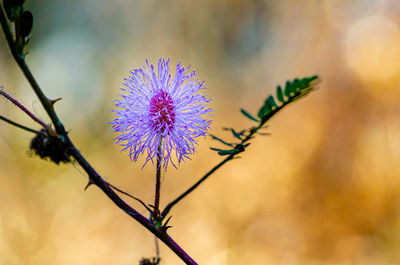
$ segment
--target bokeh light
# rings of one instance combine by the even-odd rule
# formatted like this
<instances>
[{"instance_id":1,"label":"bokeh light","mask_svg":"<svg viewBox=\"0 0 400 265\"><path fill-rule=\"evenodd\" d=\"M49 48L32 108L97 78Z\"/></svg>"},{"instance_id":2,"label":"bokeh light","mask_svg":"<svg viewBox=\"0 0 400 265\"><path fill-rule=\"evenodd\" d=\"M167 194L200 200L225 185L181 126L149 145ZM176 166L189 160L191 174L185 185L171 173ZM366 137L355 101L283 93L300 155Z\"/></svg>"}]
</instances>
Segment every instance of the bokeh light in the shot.
<instances>
[{"instance_id":1,"label":"bokeh light","mask_svg":"<svg viewBox=\"0 0 400 265\"><path fill-rule=\"evenodd\" d=\"M347 31L346 38L346 57L350 66L363 81L368 82L384 82L389 80L398 76L400 69L400 32L397 24L381 15L374 15L362 19L353 24ZM398 91L397 87L392 89Z\"/></svg>"},{"instance_id":2,"label":"bokeh light","mask_svg":"<svg viewBox=\"0 0 400 265\"><path fill-rule=\"evenodd\" d=\"M400 169L400 5L398 0L338 0L270 1L266 0L140 1L57 0L53 1L26 1L26 7L34 14L34 26L26 60L49 98L63 98L55 107L78 148L107 180L149 203L153 202L154 170L151 166L141 169L142 159L133 164L114 142L109 123L114 117L112 100L118 97L123 81L131 69L141 66L146 58L154 62L160 57L169 57L172 64L193 65L200 80L206 80L215 113L211 133L230 139L223 127L248 128L252 123L240 114L240 107L255 113L266 97L287 80L317 74L322 77L319 89L300 101L289 106L269 122L269 136L257 136L242 157L229 162L172 211L170 235L201 264L360 265L398 265L400 260ZM102 192L93 186L84 191L88 178L77 165L54 165L31 155L28 148L32 135L0 121L0 265L95 264L138 264L141 257L155 255L153 236L111 203ZM177 170L170 168L163 179L161 201L163 207L222 159L208 147L222 147L207 137L201 140L197 153ZM2 35L0 39L0 81L4 88L45 121L49 120L12 58ZM0 114L35 128L36 124L4 99L0 99ZM181 264L180 260L161 243L162 264ZM146 216L146 211L137 203L126 199Z\"/></svg>"}]
</instances>

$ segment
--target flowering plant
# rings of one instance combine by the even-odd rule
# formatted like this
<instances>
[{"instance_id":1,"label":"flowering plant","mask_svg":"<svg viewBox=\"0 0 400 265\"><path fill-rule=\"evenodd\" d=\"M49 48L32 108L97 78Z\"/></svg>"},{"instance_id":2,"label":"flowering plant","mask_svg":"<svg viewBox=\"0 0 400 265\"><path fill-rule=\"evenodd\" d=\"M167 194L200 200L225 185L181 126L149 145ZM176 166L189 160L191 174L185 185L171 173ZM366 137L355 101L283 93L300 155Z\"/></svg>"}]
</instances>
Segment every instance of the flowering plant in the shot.
<instances>
[{"instance_id":1,"label":"flowering plant","mask_svg":"<svg viewBox=\"0 0 400 265\"><path fill-rule=\"evenodd\" d=\"M242 108L241 113L254 123L250 128L241 130L227 128L235 139L233 143L213 135L211 137L225 146L225 149L211 148L224 158L196 182L175 199L168 203L162 211L159 207L161 169L166 169L170 162L175 167L194 153L198 137L206 135L211 123L209 119L212 109L205 106L210 100L199 92L207 88L196 77L195 72L184 68L179 62L174 77L170 72L168 59L159 59L157 70L147 61L144 67L132 70L130 76L125 79L122 98L114 101L117 110L113 110L117 116L111 123L113 130L117 132L116 143L123 145L123 150L127 150L132 160L137 161L140 155L147 155L144 165L150 161L154 164L156 159L156 173L155 200L153 205L149 205L138 198L118 188L107 181L100 175L75 146L54 109L54 105L58 100L49 99L38 84L25 61L25 53L33 23L33 15L24 9L23 1L4 0L0 13L0 23L12 54L42 105L51 120L51 125L46 124L13 97L0 88L0 94L14 104L36 122L41 127L38 131L0 115L0 120L36 135L31 142L31 149L42 158L49 159L57 164L61 162L68 163L76 161L87 174L89 179L86 188L93 184L101 189L110 200L164 243L186 264L197 264L195 260L174 241L167 233L170 212L173 207L192 192L222 166L246 150L253 138L264 128L268 120L289 104L313 91L317 76L306 77L287 82L284 87L277 86L276 96L268 96L255 116ZM128 196L140 202L151 215L147 218L121 198L120 194ZM155 259L142 259L141 264L157 264L161 261L157 250Z\"/></svg>"},{"instance_id":2,"label":"flowering plant","mask_svg":"<svg viewBox=\"0 0 400 265\"><path fill-rule=\"evenodd\" d=\"M189 72L189 68L185 69L180 62L176 67L176 74L172 79L168 61L161 58L158 63L158 74L156 75L154 66L146 60L146 67L132 70L130 77L125 79L125 88L121 89L128 94L122 95L122 100L115 100L115 105L121 109L113 111L119 116L111 123L114 130L121 133L116 139L125 148L121 150L129 150L129 154L132 160L136 161L140 155L146 152L147 156L145 164L149 161L153 162L154 158L159 158L159 167L162 163L165 169L170 161L176 168L171 155L175 152L178 164L194 152L197 144L196 137L205 136L211 122L203 116L209 115L212 110L204 105L210 101L205 96L197 92L206 88L203 82L198 81L195 76L195 71Z\"/></svg>"}]
</instances>

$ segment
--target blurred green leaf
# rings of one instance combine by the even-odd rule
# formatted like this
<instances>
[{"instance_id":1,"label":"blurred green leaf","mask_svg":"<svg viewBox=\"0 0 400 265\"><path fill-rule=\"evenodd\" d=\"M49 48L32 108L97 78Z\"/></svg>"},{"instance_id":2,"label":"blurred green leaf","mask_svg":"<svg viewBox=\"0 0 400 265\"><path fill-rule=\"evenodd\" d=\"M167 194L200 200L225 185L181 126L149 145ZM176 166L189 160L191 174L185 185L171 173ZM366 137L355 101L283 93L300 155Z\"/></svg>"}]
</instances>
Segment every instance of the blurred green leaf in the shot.
<instances>
[{"instance_id":1,"label":"blurred green leaf","mask_svg":"<svg viewBox=\"0 0 400 265\"><path fill-rule=\"evenodd\" d=\"M209 134L213 139L218 141L226 145L233 147L234 145L223 140L215 136L216 135Z\"/></svg>"},{"instance_id":2,"label":"blurred green leaf","mask_svg":"<svg viewBox=\"0 0 400 265\"><path fill-rule=\"evenodd\" d=\"M241 109L241 113L245 116L251 120L256 121L254 122L259 122L259 120L254 117L249 113L245 110L243 109Z\"/></svg>"},{"instance_id":3,"label":"blurred green leaf","mask_svg":"<svg viewBox=\"0 0 400 265\"><path fill-rule=\"evenodd\" d=\"M33 23L33 16L31 12L29 11L25 11L21 16L19 19L20 19L20 32L21 36L25 38L26 37L29 35L32 29Z\"/></svg>"},{"instance_id":4,"label":"blurred green leaf","mask_svg":"<svg viewBox=\"0 0 400 265\"><path fill-rule=\"evenodd\" d=\"M310 77L305 77L301 79L297 79L297 78L292 81L287 81L283 91L281 86L278 86L276 92L276 96L281 104L282 105L277 104L274 97L271 95L265 100L264 105L260 108L258 112L258 116L261 120L261 123L264 123L283 107L289 104L306 95L314 89L313 82L319 77L315 75ZM286 95L287 100L284 99Z\"/></svg>"},{"instance_id":5,"label":"blurred green leaf","mask_svg":"<svg viewBox=\"0 0 400 265\"><path fill-rule=\"evenodd\" d=\"M277 96L278 100L282 103L285 103L285 99L284 98L282 89L280 85L278 85L277 90Z\"/></svg>"},{"instance_id":6,"label":"blurred green leaf","mask_svg":"<svg viewBox=\"0 0 400 265\"><path fill-rule=\"evenodd\" d=\"M231 129L231 131L234 137L240 140L242 140L241 136L243 132L239 133L237 132L233 129Z\"/></svg>"},{"instance_id":7,"label":"blurred green leaf","mask_svg":"<svg viewBox=\"0 0 400 265\"><path fill-rule=\"evenodd\" d=\"M269 96L265 102L266 105L270 106L271 110L274 108L278 108L278 106L275 101L275 100L272 95L270 96Z\"/></svg>"},{"instance_id":8,"label":"blurred green leaf","mask_svg":"<svg viewBox=\"0 0 400 265\"><path fill-rule=\"evenodd\" d=\"M217 151L219 155L223 156L232 154L237 153L238 153L238 150L236 149L225 150L221 149L214 148L210 147L211 150L216 151Z\"/></svg>"},{"instance_id":9,"label":"blurred green leaf","mask_svg":"<svg viewBox=\"0 0 400 265\"><path fill-rule=\"evenodd\" d=\"M292 97L291 96L292 90L292 83L288 81L287 81L285 85L284 92L285 96L288 98Z\"/></svg>"}]
</instances>

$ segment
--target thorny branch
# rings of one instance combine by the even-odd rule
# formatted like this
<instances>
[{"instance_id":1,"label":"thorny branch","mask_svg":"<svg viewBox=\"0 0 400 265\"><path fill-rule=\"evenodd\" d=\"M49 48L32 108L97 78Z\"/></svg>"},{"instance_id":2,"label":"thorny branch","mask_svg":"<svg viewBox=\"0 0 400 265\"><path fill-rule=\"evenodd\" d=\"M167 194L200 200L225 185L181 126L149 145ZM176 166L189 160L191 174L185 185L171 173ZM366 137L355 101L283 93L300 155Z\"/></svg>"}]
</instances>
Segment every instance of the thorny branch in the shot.
<instances>
[{"instance_id":1,"label":"thorny branch","mask_svg":"<svg viewBox=\"0 0 400 265\"><path fill-rule=\"evenodd\" d=\"M97 186L120 208L152 233L164 243L187 264L197 264L166 232L156 227L153 223L130 206L115 193L112 188L97 172L89 163L75 146L69 137L61 121L58 117L55 111L52 103L53 101L47 98L38 84L25 61L25 56L19 53L15 43L6 17L3 8L0 8L0 23L12 54L15 60L33 89L38 98L52 122L59 137L59 140L69 147L71 154L81 167L85 170L89 177L89 183Z\"/></svg>"}]
</instances>

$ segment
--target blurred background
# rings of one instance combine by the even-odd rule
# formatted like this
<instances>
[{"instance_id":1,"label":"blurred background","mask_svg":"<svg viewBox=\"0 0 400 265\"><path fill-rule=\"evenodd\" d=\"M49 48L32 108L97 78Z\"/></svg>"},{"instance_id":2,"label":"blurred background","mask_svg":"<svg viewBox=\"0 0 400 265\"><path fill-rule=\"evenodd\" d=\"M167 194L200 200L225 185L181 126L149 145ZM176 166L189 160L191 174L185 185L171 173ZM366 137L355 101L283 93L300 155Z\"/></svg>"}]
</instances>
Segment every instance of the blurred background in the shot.
<instances>
[{"instance_id":1,"label":"blurred background","mask_svg":"<svg viewBox=\"0 0 400 265\"><path fill-rule=\"evenodd\" d=\"M265 98L288 79L319 74L322 81L317 91L285 109L268 123L270 136L258 136L242 156L226 165L172 210L170 235L200 264L238 264L323 265L344 264L382 265L400 264L400 69L400 2L396 0L308 0L296 1L240 0L97 1L27 1L25 6L34 14L34 23L27 61L39 83L50 98L63 97L55 107L76 145L98 171L109 181L149 203L153 202L154 170L150 165L140 170L143 160L133 164L113 141L115 135L108 124L114 117L112 100L118 97L123 80L131 70L144 64L146 58L155 63L159 57L170 57L173 71L178 60L196 69L199 79L206 80L214 111L212 133L229 139L230 135L221 127L247 128L253 124L239 113L241 106L254 114ZM0 122L0 264L83 264L138 264L141 257L155 255L153 236L114 205L100 190L93 186L84 191L88 178L78 166L52 164L32 155L29 149L31 134ZM197 153L177 169L170 167L163 180L161 203L163 207L222 159L208 147L222 147L208 137L201 140ZM0 84L45 122L49 120L10 54L2 33L0 44ZM10 103L0 98L0 114L38 130L36 125ZM161 244L162 264L183 264L170 250ZM147 215L139 204L126 200Z\"/></svg>"}]
</instances>

